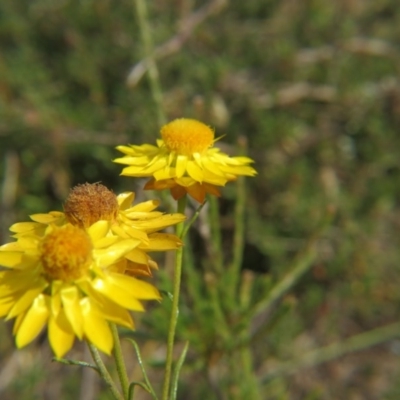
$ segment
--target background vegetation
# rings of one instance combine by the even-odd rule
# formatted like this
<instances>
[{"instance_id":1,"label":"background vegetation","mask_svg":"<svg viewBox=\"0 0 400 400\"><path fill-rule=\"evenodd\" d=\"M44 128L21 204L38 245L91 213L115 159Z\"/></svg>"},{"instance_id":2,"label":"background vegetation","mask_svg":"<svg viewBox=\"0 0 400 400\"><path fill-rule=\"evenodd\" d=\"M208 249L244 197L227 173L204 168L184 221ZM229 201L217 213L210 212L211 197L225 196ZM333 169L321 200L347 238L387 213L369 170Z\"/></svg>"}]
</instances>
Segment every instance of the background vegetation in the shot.
<instances>
[{"instance_id":1,"label":"background vegetation","mask_svg":"<svg viewBox=\"0 0 400 400\"><path fill-rule=\"evenodd\" d=\"M245 345L252 358L252 369L260 384L260 399L398 399L400 394L400 341L395 340L307 368L300 363L294 370L277 372L272 378L271 372L285 360L292 360L313 349L399 321L400 183L400 93L399 68L400 10L396 0L280 0L208 0L161 0L148 3L149 20L163 94L163 103L168 119L184 116L196 118L216 128L217 136L224 135L222 146L230 152L241 138L247 139L249 155L256 160L257 178L247 180L246 237L242 281L252 283L251 297L257 302L265 297L273 284L282 278L313 239L327 213L333 215L331 223L318 238L316 257L298 285L275 306L274 320L261 311L250 322L250 340ZM0 242L9 241L8 228L13 222L24 220L32 213L60 210L70 187L79 183L100 181L115 191L136 190L139 198L159 195L140 191L141 182L118 176L121 168L110 161L119 155L114 148L117 144L154 142L160 127L146 74L147 70L134 4L130 1L92 0L17 0L0 2L0 175L1 181ZM102 399L107 397L93 372L53 363L45 337L21 352L14 349L10 323L0 324L0 395L2 399ZM241 398L225 375L230 363L219 341L219 326L198 315L189 303L190 293L184 291L178 339L192 341L181 379L179 399L220 399ZM161 306L153 304L135 333L154 382L161 380L160 361L164 358L168 300ZM227 260L230 256L235 191L228 187L220 204ZM192 239L193 250L204 254L201 228ZM169 260L157 277L168 290ZM133 350L129 347L133 377L141 378ZM87 359L83 346L78 344L70 358ZM138 390L138 398L148 398ZM204 264L194 266L201 272Z\"/></svg>"}]
</instances>

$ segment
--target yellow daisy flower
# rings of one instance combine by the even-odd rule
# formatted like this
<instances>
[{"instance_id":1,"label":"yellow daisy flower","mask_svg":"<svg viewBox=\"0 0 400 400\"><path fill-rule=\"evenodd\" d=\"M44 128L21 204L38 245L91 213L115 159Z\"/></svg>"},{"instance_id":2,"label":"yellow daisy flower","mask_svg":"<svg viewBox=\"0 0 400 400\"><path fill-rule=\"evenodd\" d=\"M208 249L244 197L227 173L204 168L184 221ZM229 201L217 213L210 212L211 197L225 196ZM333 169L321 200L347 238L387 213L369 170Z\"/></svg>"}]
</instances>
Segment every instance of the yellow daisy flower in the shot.
<instances>
[{"instance_id":1,"label":"yellow daisy flower","mask_svg":"<svg viewBox=\"0 0 400 400\"><path fill-rule=\"evenodd\" d=\"M113 340L108 321L130 328L135 326L128 310L144 311L140 300L160 299L159 291L150 284L130 276L113 271L113 265L142 242L138 239L132 238L125 239L115 236L111 238L107 236L110 221L97 221L86 230L68 223L62 226L50 225L46 226L42 235L38 234L37 228L32 235L25 232L14 242L0 246L0 265L6 268L0 271L0 317L4 317L8 320L16 318L13 332L16 336L16 344L20 348L31 342L47 324L50 345L57 357L61 357L71 349L75 338L88 340L105 353L110 354L113 346Z\"/></svg>"},{"instance_id":2,"label":"yellow daisy flower","mask_svg":"<svg viewBox=\"0 0 400 400\"><path fill-rule=\"evenodd\" d=\"M64 212L58 212L54 211L47 214L35 214L30 217L34 222L16 223L9 229L15 233L14 237L18 238L27 234L43 235L48 225L62 226L68 222L75 226L88 229L94 223L100 220L111 222L107 227L108 231L104 233L104 246L114 240L116 236L122 239L134 239L139 240L139 244L122 258L114 267L117 271L139 276L151 276L151 269L157 269L157 263L148 256L148 252L174 250L180 247L182 243L176 235L157 232L160 230L183 221L186 217L181 214L166 214L154 210L159 206L159 201L155 200L146 201L132 206L135 196L133 192L123 193L117 196L111 191L101 184L85 184L74 187L71 191L64 205Z\"/></svg>"},{"instance_id":3,"label":"yellow daisy flower","mask_svg":"<svg viewBox=\"0 0 400 400\"><path fill-rule=\"evenodd\" d=\"M230 157L219 149L211 146L218 140L214 138L214 130L197 120L183 118L172 121L161 128L162 139L157 140L157 146L148 144L140 145L120 146L116 148L126 155L113 161L127 166L122 171L121 175L139 177L151 177L144 189L153 189L157 190L170 189L172 195L175 199L179 199L187 193L201 203L204 202L206 192L219 197L219 186L224 186L227 182L235 180L239 176L256 176L256 171L249 165L254 161L247 157Z\"/></svg>"}]
</instances>

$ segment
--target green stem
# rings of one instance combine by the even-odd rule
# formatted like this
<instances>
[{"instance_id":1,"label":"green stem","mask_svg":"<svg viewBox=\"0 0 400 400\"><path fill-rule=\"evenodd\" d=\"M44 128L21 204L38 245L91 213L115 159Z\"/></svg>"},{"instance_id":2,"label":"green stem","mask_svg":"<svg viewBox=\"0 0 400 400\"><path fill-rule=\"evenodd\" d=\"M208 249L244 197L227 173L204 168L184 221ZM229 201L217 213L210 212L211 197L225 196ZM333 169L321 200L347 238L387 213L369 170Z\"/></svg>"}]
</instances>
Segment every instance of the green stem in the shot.
<instances>
[{"instance_id":1,"label":"green stem","mask_svg":"<svg viewBox=\"0 0 400 400\"><path fill-rule=\"evenodd\" d=\"M237 304L237 298L238 286L241 274L241 269L243 257L245 224L244 222L245 204L246 191L245 190L245 181L243 177L237 179L237 191L234 216L235 224L233 243L233 260L229 272L231 275L231 297L232 299L231 304Z\"/></svg>"},{"instance_id":2,"label":"green stem","mask_svg":"<svg viewBox=\"0 0 400 400\"><path fill-rule=\"evenodd\" d=\"M113 353L116 366L123 393L125 399L128 399L129 391L129 383L125 364L122 352L120 340L117 328L114 323L110 323L111 331L113 336L114 342L114 346Z\"/></svg>"},{"instance_id":3,"label":"green stem","mask_svg":"<svg viewBox=\"0 0 400 400\"><path fill-rule=\"evenodd\" d=\"M175 368L172 380L171 395L171 400L176 400L180 371L183 365L189 346L189 342L186 342L183 350L177 362L176 368Z\"/></svg>"},{"instance_id":4,"label":"green stem","mask_svg":"<svg viewBox=\"0 0 400 400\"><path fill-rule=\"evenodd\" d=\"M322 363L327 362L349 353L362 350L378 344L382 343L400 336L400 323L395 323L390 325L374 329L373 330L356 335L336 343L331 344L325 347L313 350L298 358L297 359L282 363L271 369L265 376L261 378L262 383L277 376L290 374L307 367L312 367Z\"/></svg>"},{"instance_id":5,"label":"green stem","mask_svg":"<svg viewBox=\"0 0 400 400\"><path fill-rule=\"evenodd\" d=\"M133 392L134 386L135 385L139 385L151 394L153 399L157 400L158 398L151 384L146 372L145 366L142 359L140 352L139 347L136 342L132 339L128 339L132 344L134 347L137 356L138 362L142 372L145 383L132 383L130 388L130 392ZM130 395L129 400L132 396Z\"/></svg>"},{"instance_id":6,"label":"green stem","mask_svg":"<svg viewBox=\"0 0 400 400\"><path fill-rule=\"evenodd\" d=\"M164 400L168 400L170 391L172 370L174 342L177 322L178 321L179 307L179 299L182 270L183 250L183 246L176 251L176 261L174 277L173 295L172 306L169 329L168 333L166 365L162 398ZM186 196L178 200L178 213L184 213L186 205ZM182 237L184 226L183 222L176 226L176 233L178 237Z\"/></svg>"},{"instance_id":7,"label":"green stem","mask_svg":"<svg viewBox=\"0 0 400 400\"><path fill-rule=\"evenodd\" d=\"M87 367L93 369L97 372L99 373L100 372L98 367L96 365L81 361L77 361L66 359L58 358L54 357L52 360L63 364L66 365L71 365L83 367Z\"/></svg>"},{"instance_id":8,"label":"green stem","mask_svg":"<svg viewBox=\"0 0 400 400\"><path fill-rule=\"evenodd\" d=\"M123 396L119 392L104 363L101 358L100 354L95 346L89 342L87 342L90 351L93 359L98 368L100 376L101 376L112 395L115 400L124 400Z\"/></svg>"},{"instance_id":9,"label":"green stem","mask_svg":"<svg viewBox=\"0 0 400 400\"><path fill-rule=\"evenodd\" d=\"M207 202L204 202L198 207L195 213L189 222L188 222L183 230L182 234L182 238L185 238L190 228L197 219L202 209L206 203Z\"/></svg>"},{"instance_id":10,"label":"green stem","mask_svg":"<svg viewBox=\"0 0 400 400\"><path fill-rule=\"evenodd\" d=\"M239 374L238 378L241 389L240 399L257 400L261 398L258 381L254 372L253 358L251 352L250 346L246 346L239 349Z\"/></svg>"},{"instance_id":11,"label":"green stem","mask_svg":"<svg viewBox=\"0 0 400 400\"><path fill-rule=\"evenodd\" d=\"M146 59L149 67L148 72L151 94L156 105L157 115L159 126L166 124L166 119L163 106L163 102L158 69L153 56L153 45L151 35L151 30L148 21L146 4L146 0L134 0L137 14L139 29Z\"/></svg>"}]
</instances>

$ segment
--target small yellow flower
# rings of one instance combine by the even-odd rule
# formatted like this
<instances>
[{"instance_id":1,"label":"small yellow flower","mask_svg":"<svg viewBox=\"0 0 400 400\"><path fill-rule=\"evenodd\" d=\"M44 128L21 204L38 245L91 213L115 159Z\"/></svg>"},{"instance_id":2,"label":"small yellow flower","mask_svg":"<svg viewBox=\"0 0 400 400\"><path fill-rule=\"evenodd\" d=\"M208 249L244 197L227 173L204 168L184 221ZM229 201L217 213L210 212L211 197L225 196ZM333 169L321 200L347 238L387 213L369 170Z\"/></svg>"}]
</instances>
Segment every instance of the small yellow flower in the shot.
<instances>
[{"instance_id":1,"label":"small yellow flower","mask_svg":"<svg viewBox=\"0 0 400 400\"><path fill-rule=\"evenodd\" d=\"M146 144L142 145L120 146L116 148L126 155L113 161L127 166L123 170L121 175L139 177L151 177L144 188L157 190L170 189L172 195L175 199L179 199L187 193L201 203L204 202L206 192L219 197L219 186L224 186L227 182L235 180L239 176L256 176L256 171L249 165L254 161L247 157L230 157L222 152L218 148L212 147L215 142L213 129L196 120L181 118L173 121L162 127L161 132L162 139L157 140L157 146Z\"/></svg>"},{"instance_id":2,"label":"small yellow flower","mask_svg":"<svg viewBox=\"0 0 400 400\"><path fill-rule=\"evenodd\" d=\"M179 238L173 234L159 233L160 230L183 221L186 217L181 214L165 214L154 210L158 207L159 202L155 200L146 201L132 206L135 196L133 192L123 193L117 196L102 184L85 184L74 187L71 191L64 205L64 212L58 212L54 211L47 214L36 214L31 216L32 222L17 223L10 228L16 238L26 235L43 235L48 225L62 226L68 222L75 226L87 229L101 219L109 223L103 227L108 231L104 233L103 242L105 246L117 238L138 240L139 244L129 252L113 267L116 271L138 276L151 276L151 269L157 269L157 263L148 256L148 252L173 250L179 248L182 244Z\"/></svg>"},{"instance_id":3,"label":"small yellow flower","mask_svg":"<svg viewBox=\"0 0 400 400\"><path fill-rule=\"evenodd\" d=\"M16 318L13 332L16 336L16 344L20 348L31 342L47 324L49 341L56 356L61 357L71 349L75 338L88 340L105 353L109 354L113 346L113 340L108 321L130 328L135 326L128 310L144 311L140 300L160 299L160 295L156 288L150 284L127 275L113 271L113 265L141 243L139 239L129 238L124 240L115 235L111 240L106 236L109 229L109 221L99 221L94 223L86 230L68 223L61 226L49 225L18 236L16 241L0 246L0 265L6 268L0 272L0 317L4 317L8 320ZM44 231L38 234L39 229Z\"/></svg>"}]
</instances>

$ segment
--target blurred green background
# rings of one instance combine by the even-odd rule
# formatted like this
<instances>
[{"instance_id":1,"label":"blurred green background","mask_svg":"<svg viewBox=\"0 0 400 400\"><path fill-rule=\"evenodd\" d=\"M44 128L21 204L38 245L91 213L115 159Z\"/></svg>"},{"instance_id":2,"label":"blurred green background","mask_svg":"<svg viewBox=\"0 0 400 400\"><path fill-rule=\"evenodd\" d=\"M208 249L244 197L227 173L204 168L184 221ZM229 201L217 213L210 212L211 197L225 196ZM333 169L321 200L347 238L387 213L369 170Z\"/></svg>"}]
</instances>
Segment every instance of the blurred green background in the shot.
<instances>
[{"instance_id":1,"label":"blurred green background","mask_svg":"<svg viewBox=\"0 0 400 400\"><path fill-rule=\"evenodd\" d=\"M327 209L335 211L334 221L319 245L318 260L282 304L273 328L260 333L249 346L254 353L254 371L261 378L276 361L290 359L304 352L398 320L399 311L400 199L400 9L396 0L245 0L218 1L160 0L147 3L163 95L163 103L168 119L184 116L198 119L214 127L226 150L233 153L239 137L247 138L249 155L255 160L259 176L248 180L247 247L244 263L245 276L255 281L278 280L320 225ZM140 199L158 194L141 192L142 181L119 177L121 167L110 162L120 154L114 149L118 144L155 142L160 128L143 61L144 52L133 2L104 0L8 0L0 2L0 242L9 241L8 226L34 213L60 210L70 187L83 182L101 182L116 191L136 190ZM301 368L291 376L279 376L263 385L262 399L398 399L400 395L400 340L395 340L312 368ZM9 323L2 323L0 330L0 398L5 399L102 399L107 397L93 373L53 363L44 339L16 353ZM182 375L180 399L231 399L218 384L213 348L195 341ZM146 359L155 364L163 347L162 308L146 314L140 343ZM231 230L233 190L227 188L221 206L225 231ZM181 340L196 317L189 307L183 307ZM83 346L78 344L70 358L85 359ZM154 380L161 375L154 365ZM260 283L258 299L266 286ZM131 366L136 366L132 349ZM203 327L205 332L219 327ZM138 392L138 399L149 398Z\"/></svg>"}]
</instances>

